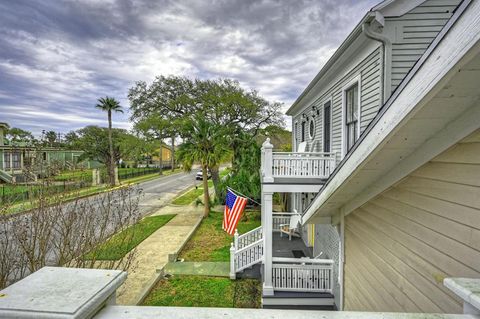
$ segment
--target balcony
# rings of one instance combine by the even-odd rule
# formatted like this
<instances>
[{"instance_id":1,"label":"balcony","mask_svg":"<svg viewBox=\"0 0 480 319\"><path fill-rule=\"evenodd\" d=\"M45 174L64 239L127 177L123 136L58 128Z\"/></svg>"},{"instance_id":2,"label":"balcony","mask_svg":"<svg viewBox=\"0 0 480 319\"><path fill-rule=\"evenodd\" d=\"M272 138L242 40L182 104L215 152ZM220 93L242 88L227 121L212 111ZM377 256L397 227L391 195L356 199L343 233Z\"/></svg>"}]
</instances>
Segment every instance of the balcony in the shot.
<instances>
[{"instance_id":1,"label":"balcony","mask_svg":"<svg viewBox=\"0 0 480 319\"><path fill-rule=\"evenodd\" d=\"M263 144L262 149L261 171L263 184L302 184L323 185L333 172L336 166L336 153L290 152L273 152L273 145L271 145L268 138Z\"/></svg>"}]
</instances>

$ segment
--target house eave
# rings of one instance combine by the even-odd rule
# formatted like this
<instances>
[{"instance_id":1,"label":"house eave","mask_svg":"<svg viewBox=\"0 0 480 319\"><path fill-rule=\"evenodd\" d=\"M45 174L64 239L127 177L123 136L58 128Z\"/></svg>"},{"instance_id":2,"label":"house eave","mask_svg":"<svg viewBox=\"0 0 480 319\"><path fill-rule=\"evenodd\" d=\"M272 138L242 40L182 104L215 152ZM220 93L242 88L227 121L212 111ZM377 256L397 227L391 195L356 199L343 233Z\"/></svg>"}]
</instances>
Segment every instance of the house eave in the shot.
<instances>
[{"instance_id":1,"label":"house eave","mask_svg":"<svg viewBox=\"0 0 480 319\"><path fill-rule=\"evenodd\" d=\"M445 86L450 82L468 74L458 74L462 67L480 51L479 37L480 29L480 4L467 2L463 3L450 25L418 66L389 100L348 155L340 164L306 211L303 219L304 223L314 223L317 217L330 216L341 212L347 214L364 203L368 199L384 190L417 167L429 160L447 147L478 128L479 108L471 105L479 98L475 88L468 96L460 96L465 93L464 87L456 88L451 84L450 88ZM431 103L434 98L443 99L434 101L449 101L442 94L446 92L457 99L447 102L444 117L436 113ZM422 130L420 136L412 136L412 131L415 127L415 122ZM452 103L463 105L454 112L447 107ZM430 117L423 116L429 109L431 112ZM375 163L386 164L386 160L389 165L375 165ZM449 133L446 136L439 129ZM443 140L438 141L438 136L442 136ZM470 5L469 11L464 10Z\"/></svg>"}]
</instances>

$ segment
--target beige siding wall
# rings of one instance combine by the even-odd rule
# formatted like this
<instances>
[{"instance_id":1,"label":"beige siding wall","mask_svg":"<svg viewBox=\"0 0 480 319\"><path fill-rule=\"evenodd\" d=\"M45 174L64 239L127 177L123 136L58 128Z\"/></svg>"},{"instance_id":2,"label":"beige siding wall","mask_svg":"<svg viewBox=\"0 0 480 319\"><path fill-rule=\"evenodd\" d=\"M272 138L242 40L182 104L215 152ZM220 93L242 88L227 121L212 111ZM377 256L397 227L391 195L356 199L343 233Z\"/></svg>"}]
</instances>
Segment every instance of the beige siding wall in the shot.
<instances>
[{"instance_id":1,"label":"beige siding wall","mask_svg":"<svg viewBox=\"0 0 480 319\"><path fill-rule=\"evenodd\" d=\"M347 216L345 220L345 309L351 310L461 313L461 302L441 284L444 277L480 277L480 131L478 131L417 170L402 181Z\"/></svg>"}]
</instances>

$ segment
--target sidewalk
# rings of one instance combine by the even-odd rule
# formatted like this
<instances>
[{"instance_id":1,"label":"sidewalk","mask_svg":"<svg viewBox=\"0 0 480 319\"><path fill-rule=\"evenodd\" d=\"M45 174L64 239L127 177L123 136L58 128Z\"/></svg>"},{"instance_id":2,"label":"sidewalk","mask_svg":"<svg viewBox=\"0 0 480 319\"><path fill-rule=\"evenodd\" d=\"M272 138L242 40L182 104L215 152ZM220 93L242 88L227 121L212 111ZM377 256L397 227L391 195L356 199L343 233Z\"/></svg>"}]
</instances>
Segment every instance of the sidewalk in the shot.
<instances>
[{"instance_id":1,"label":"sidewalk","mask_svg":"<svg viewBox=\"0 0 480 319\"><path fill-rule=\"evenodd\" d=\"M150 216L169 214L177 214L175 217L145 240L137 247L135 260L136 266L133 270L129 271L127 279L123 285L118 289L117 303L124 305L135 305L140 302L149 289L158 281L159 274L155 271L167 264L169 254L177 253L188 240L198 226L203 217L203 206L196 207L192 205L179 207L167 205Z\"/></svg>"}]
</instances>

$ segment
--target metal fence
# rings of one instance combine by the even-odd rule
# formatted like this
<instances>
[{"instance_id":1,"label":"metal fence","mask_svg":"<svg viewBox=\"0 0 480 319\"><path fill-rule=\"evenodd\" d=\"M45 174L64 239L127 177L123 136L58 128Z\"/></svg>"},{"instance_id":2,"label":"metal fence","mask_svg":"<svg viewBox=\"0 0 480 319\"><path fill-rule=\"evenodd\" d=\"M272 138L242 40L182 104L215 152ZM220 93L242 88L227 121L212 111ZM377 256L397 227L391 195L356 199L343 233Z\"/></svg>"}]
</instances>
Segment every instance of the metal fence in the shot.
<instances>
[{"instance_id":1,"label":"metal fence","mask_svg":"<svg viewBox=\"0 0 480 319\"><path fill-rule=\"evenodd\" d=\"M8 184L0 187L0 205L10 205L37 199L49 197L57 195L69 193L78 190L91 186L91 180L78 180L76 181L66 181L54 182L51 184L19 185L12 185Z\"/></svg>"}]
</instances>

